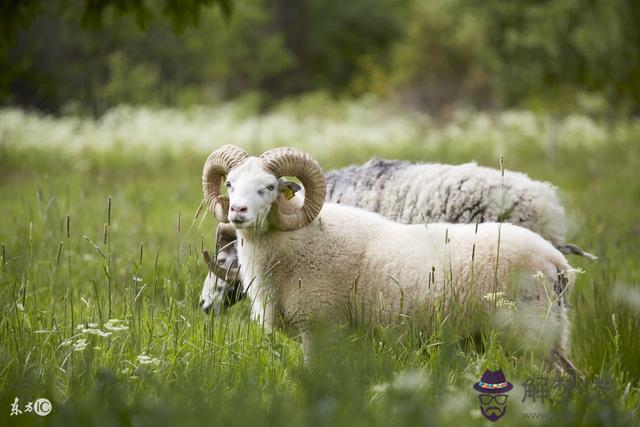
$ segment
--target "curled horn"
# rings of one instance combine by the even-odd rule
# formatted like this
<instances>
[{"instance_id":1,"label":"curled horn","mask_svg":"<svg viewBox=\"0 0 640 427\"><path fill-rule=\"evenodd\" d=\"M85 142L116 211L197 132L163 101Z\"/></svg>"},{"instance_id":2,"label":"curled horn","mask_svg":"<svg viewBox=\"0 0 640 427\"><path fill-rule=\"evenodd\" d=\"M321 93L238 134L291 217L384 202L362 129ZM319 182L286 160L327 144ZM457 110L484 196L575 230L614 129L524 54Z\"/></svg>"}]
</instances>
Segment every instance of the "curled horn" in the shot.
<instances>
[{"instance_id":1,"label":"curled horn","mask_svg":"<svg viewBox=\"0 0 640 427\"><path fill-rule=\"evenodd\" d=\"M302 207L289 213L284 212L280 209L272 209L271 213L275 227L282 231L289 231L301 228L312 222L319 213L323 205L326 192L326 182L323 170L317 162L308 154L296 149L288 147L282 147L269 150L261 155L265 165L265 169L272 173L279 178L283 176L295 176L302 182L305 192L305 198Z\"/></svg>"},{"instance_id":2,"label":"curled horn","mask_svg":"<svg viewBox=\"0 0 640 427\"><path fill-rule=\"evenodd\" d=\"M222 268L217 263L217 256L213 260L207 250L204 250L202 254L205 262L208 266L210 271L217 276L217 277L230 283L236 282L240 280L240 272L238 267ZM235 230L232 225L224 224L219 224L217 230L216 254L223 250L226 246L234 244L236 238L235 235Z\"/></svg>"},{"instance_id":3,"label":"curled horn","mask_svg":"<svg viewBox=\"0 0 640 427\"><path fill-rule=\"evenodd\" d=\"M202 253L204 260L208 267L211 273L212 273L220 279L225 281L229 283L234 283L240 281L240 273L239 268L230 268L226 269L219 266L211 256L207 250L203 250Z\"/></svg>"},{"instance_id":4,"label":"curled horn","mask_svg":"<svg viewBox=\"0 0 640 427\"><path fill-rule=\"evenodd\" d=\"M206 160L203 170L202 182L205 201L209 209L216 217L220 222L228 223L228 217L229 201L228 197L220 194L220 187L223 177L225 177L231 169L243 162L249 156L246 151L239 147L232 145L225 145L212 152Z\"/></svg>"}]
</instances>

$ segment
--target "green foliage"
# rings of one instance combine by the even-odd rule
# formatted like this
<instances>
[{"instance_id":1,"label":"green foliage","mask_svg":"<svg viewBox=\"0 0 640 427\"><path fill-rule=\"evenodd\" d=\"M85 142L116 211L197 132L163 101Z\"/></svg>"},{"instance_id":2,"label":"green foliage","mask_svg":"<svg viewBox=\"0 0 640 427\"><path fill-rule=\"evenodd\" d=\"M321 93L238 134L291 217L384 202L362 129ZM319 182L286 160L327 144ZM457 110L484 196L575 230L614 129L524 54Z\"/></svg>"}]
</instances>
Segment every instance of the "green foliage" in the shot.
<instances>
[{"instance_id":1,"label":"green foliage","mask_svg":"<svg viewBox=\"0 0 640 427\"><path fill-rule=\"evenodd\" d=\"M41 4L41 0L25 0L23 1L8 1L0 3L0 21L3 25L0 25L0 47L4 46L12 40L19 28L28 28L32 23L40 9Z\"/></svg>"},{"instance_id":2,"label":"green foliage","mask_svg":"<svg viewBox=\"0 0 640 427\"><path fill-rule=\"evenodd\" d=\"M113 52L107 59L109 78L103 89L104 96L108 99L114 99L127 104L153 104L159 102L158 95L155 89L159 86L160 73L157 67L152 64L139 63L137 64L131 64L126 56L120 52Z\"/></svg>"},{"instance_id":3,"label":"green foliage","mask_svg":"<svg viewBox=\"0 0 640 427\"><path fill-rule=\"evenodd\" d=\"M638 89L640 85L640 35L637 30L640 20L640 9L637 4L623 0L606 1L598 0L528 2L525 8L519 3L496 1L484 2L473 10L492 24L486 28L486 36L490 45L494 50L491 66L507 103L511 104L531 96L543 97L552 104L573 96L581 90L602 93L616 109L632 108L636 109L640 100Z\"/></svg>"},{"instance_id":4,"label":"green foliage","mask_svg":"<svg viewBox=\"0 0 640 427\"><path fill-rule=\"evenodd\" d=\"M282 42L282 34L272 31L264 0L248 0L239 4L235 12L236 19L228 23L216 10L205 10L200 15L201 25L185 31L182 35L175 34L168 22L161 20L151 22L144 33L130 17L113 17L105 19L100 29L93 31L83 31L78 22L78 10L60 10L56 5L47 5L42 15L28 33L20 33L13 48L9 49L5 61L7 72L2 74L0 93L4 94L5 102L32 105L45 110L61 111L67 103L71 102L98 115L110 107L122 103L157 103L173 105L188 103L211 103L222 97L236 96L252 88L258 89L275 76L287 68L292 61ZM55 43L49 42L55 35Z\"/></svg>"},{"instance_id":5,"label":"green foliage","mask_svg":"<svg viewBox=\"0 0 640 427\"><path fill-rule=\"evenodd\" d=\"M172 25L175 30L180 32L191 26L198 25L203 9L216 5L228 19L232 15L232 0L163 0L161 4L159 0L82 0L82 14L79 18L84 28L92 30L100 29L105 21L105 14L111 12L118 16L131 15L139 27L145 28L154 17L154 9L160 9L163 15ZM0 36L0 46L13 40L19 28L28 30L42 8L41 0L4 1L0 7L3 24ZM63 2L63 8L74 7L74 2Z\"/></svg>"},{"instance_id":6,"label":"green foliage","mask_svg":"<svg viewBox=\"0 0 640 427\"><path fill-rule=\"evenodd\" d=\"M306 24L309 29L306 34L306 57L305 68L311 78L311 88L325 88L336 93L343 92L361 71L365 58L376 64L388 64L388 52L393 42L399 39L403 23L402 17L406 2L402 0L377 0L371 1L309 0L307 4Z\"/></svg>"},{"instance_id":7,"label":"green foliage","mask_svg":"<svg viewBox=\"0 0 640 427\"><path fill-rule=\"evenodd\" d=\"M414 103L435 110L457 103L468 103L481 107L496 105L505 107L526 106L567 113L580 106L586 94L603 97L615 113L634 113L638 111L640 80L640 37L637 29L640 24L640 9L636 4L624 0L604 1L560 1L518 2L461 0L449 1L434 0L427 2L415 1L404 42L396 44L394 70L396 85Z\"/></svg>"},{"instance_id":8,"label":"green foliage","mask_svg":"<svg viewBox=\"0 0 640 427\"><path fill-rule=\"evenodd\" d=\"M495 103L491 90L488 70L483 61L485 57L491 53L484 36L486 23L469 13L465 13L465 1L456 1L436 0L429 2L415 2L404 41L396 45L395 49L393 67L394 72L393 83L399 90L402 97L411 104L434 111L453 107L454 103L465 105L469 104L486 107Z\"/></svg>"},{"instance_id":9,"label":"green foliage","mask_svg":"<svg viewBox=\"0 0 640 427\"><path fill-rule=\"evenodd\" d=\"M268 0L249 0L237 5L235 19L225 26L219 19L215 22L210 21L188 41L192 57L204 56L203 69L200 70L202 81L210 80L219 85L223 96L228 97L236 96L251 90L266 90L270 81L287 72L295 60L285 46L285 35L279 30L273 30L273 25L268 10Z\"/></svg>"},{"instance_id":10,"label":"green foliage","mask_svg":"<svg viewBox=\"0 0 640 427\"><path fill-rule=\"evenodd\" d=\"M360 0L349 2L293 1L281 0L272 4L264 0L245 0L236 4L232 19L225 19L217 10L209 8L197 13L198 21L174 34L175 22L165 19L147 20L151 5L123 2L124 7L135 6L135 16L129 16L126 9L112 15L104 13L104 9L116 5L91 3L92 17L82 15L81 9L45 4L40 16L28 32L20 32L4 60L0 89L4 102L36 106L41 109L60 111L68 102L99 115L111 106L121 103L157 103L175 105L190 103L208 103L253 92L265 93L269 99L320 88L339 94L346 92L364 68L377 68L386 63L389 46L400 34L402 0ZM369 80L360 79L359 93L368 91ZM91 30L83 29L79 22L88 20ZM145 32L140 31L139 24L145 24ZM50 42L55 33L55 43Z\"/></svg>"},{"instance_id":11,"label":"green foliage","mask_svg":"<svg viewBox=\"0 0 640 427\"><path fill-rule=\"evenodd\" d=\"M532 2L457 0L354 0L346 2L335 0L187 0L72 0L61 2L5 2L0 7L4 18L0 81L0 99L3 104L18 104L55 112L63 111L67 103L97 116L118 103L147 102L165 105L207 104L255 92L263 98L263 108L294 94L325 91L337 97L370 94L389 97L445 117L461 104L485 109L523 107L562 116L577 110L593 114L614 116L638 114L640 106L640 6L627 0L547 0ZM120 58L121 69L114 64L114 57ZM149 82L140 81L148 73Z\"/></svg>"}]
</instances>

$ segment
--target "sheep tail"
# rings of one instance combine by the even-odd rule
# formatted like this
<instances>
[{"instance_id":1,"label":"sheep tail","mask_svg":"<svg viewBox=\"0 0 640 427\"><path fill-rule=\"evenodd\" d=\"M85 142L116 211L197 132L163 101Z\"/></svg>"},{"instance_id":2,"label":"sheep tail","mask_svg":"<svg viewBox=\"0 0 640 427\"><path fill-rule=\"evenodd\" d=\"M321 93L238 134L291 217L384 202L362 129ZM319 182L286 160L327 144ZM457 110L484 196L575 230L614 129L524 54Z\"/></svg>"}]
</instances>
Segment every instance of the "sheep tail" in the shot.
<instances>
[{"instance_id":1,"label":"sheep tail","mask_svg":"<svg viewBox=\"0 0 640 427\"><path fill-rule=\"evenodd\" d=\"M590 260L597 260L598 257L590 253L585 251L577 245L569 243L560 245L556 245L556 247L561 253L565 254L569 254L581 256L586 258Z\"/></svg>"}]
</instances>

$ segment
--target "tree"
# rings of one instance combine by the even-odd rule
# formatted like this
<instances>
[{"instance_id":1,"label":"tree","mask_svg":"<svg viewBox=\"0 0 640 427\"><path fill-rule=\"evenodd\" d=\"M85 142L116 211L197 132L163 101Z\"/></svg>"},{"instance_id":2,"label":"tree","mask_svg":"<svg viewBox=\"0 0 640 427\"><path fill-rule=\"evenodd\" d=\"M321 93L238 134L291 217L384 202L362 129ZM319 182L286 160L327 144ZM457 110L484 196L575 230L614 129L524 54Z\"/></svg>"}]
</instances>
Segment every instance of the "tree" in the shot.
<instances>
[{"instance_id":1,"label":"tree","mask_svg":"<svg viewBox=\"0 0 640 427\"><path fill-rule=\"evenodd\" d=\"M481 107L487 106L540 108L553 113L562 114L574 110L586 98L605 100L599 112L628 113L640 113L640 7L637 2L626 0L545 0L523 1L485 0L414 0L404 39L395 45L393 80L397 90L416 105L437 111L460 101Z\"/></svg>"},{"instance_id":2,"label":"tree","mask_svg":"<svg viewBox=\"0 0 640 427\"><path fill-rule=\"evenodd\" d=\"M227 18L232 13L232 0L162 0L159 8L160 0L83 0L83 8L81 19L83 26L90 29L100 29L103 24L105 14L110 10L118 16L132 15L140 28L145 28L154 17L154 10L160 9L163 16L171 22L175 31L180 32L189 27L197 25L200 18L201 10L206 7L217 6ZM41 11L43 0L9 0L0 2L0 11L2 22L0 26L0 43L7 44L13 40L19 28L27 30ZM68 7L74 3L65 2Z\"/></svg>"},{"instance_id":3,"label":"tree","mask_svg":"<svg viewBox=\"0 0 640 427\"><path fill-rule=\"evenodd\" d=\"M631 111L639 112L640 104L640 9L636 2L625 0L541 0L533 2L507 2L500 0L468 0L471 10L490 24L486 28L486 38L493 51L489 65L502 96L509 105L528 99L536 98L546 104L562 109L563 105L573 105L575 96L581 92L593 92L602 94L616 112Z\"/></svg>"}]
</instances>

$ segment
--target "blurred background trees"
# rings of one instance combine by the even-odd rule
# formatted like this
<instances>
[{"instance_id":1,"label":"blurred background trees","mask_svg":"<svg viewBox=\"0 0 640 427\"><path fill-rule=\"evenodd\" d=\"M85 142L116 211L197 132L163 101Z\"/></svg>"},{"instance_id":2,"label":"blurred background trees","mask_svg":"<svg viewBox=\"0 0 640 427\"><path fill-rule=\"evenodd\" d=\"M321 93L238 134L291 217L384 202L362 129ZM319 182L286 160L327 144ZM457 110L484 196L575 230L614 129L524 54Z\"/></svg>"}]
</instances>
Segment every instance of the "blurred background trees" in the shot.
<instances>
[{"instance_id":1,"label":"blurred background trees","mask_svg":"<svg viewBox=\"0 0 640 427\"><path fill-rule=\"evenodd\" d=\"M4 3L0 68L0 102L57 113L68 112L100 114L120 102L179 106L214 103L251 94L264 108L285 97L311 92L325 92L338 97L359 96L371 93L443 116L460 105L481 108L534 108L561 114L576 110L599 115L640 114L640 4L626 0L538 0L534 2L491 0L272 0L190 0L186 2L170 0L69 0L54 2L29 1Z\"/></svg>"}]
</instances>

